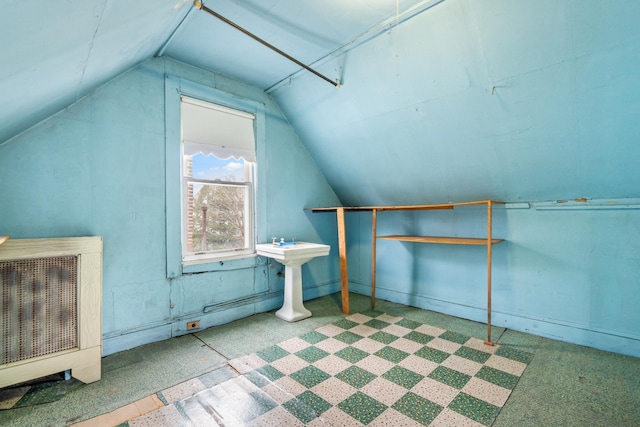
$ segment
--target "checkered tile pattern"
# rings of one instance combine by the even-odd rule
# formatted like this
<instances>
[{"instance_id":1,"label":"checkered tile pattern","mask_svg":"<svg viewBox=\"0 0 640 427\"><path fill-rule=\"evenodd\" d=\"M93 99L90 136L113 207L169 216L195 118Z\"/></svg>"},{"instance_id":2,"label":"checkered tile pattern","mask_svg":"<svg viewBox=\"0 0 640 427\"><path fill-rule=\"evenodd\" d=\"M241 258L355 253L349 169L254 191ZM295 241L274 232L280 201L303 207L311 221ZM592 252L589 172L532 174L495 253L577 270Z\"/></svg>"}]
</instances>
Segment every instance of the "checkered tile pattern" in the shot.
<instances>
[{"instance_id":1,"label":"checkered tile pattern","mask_svg":"<svg viewBox=\"0 0 640 427\"><path fill-rule=\"evenodd\" d=\"M474 426L491 425L524 371L533 354L505 346L485 346L482 340L410 320L372 310L352 315L299 337L293 338L253 354L232 360L229 364L242 375L224 384L240 387L250 396L250 410L242 411L236 397L233 414L242 424L254 426L283 425L387 426L391 425ZM225 400L221 394L217 400Z\"/></svg>"}]
</instances>

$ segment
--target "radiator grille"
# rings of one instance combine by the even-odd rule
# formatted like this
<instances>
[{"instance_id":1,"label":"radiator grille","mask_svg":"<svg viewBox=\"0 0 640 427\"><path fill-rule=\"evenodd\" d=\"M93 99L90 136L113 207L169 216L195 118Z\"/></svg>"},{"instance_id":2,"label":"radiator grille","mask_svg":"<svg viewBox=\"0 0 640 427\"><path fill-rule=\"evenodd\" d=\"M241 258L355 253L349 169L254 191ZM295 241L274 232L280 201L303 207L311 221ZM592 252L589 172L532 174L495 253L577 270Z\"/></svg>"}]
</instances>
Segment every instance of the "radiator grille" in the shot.
<instances>
[{"instance_id":1,"label":"radiator grille","mask_svg":"<svg viewBox=\"0 0 640 427\"><path fill-rule=\"evenodd\" d=\"M78 344L77 331L77 285L78 279L77 270L78 256L61 256L33 259L0 261L0 299L2 303L2 311L0 325L0 365L75 348Z\"/></svg>"}]
</instances>

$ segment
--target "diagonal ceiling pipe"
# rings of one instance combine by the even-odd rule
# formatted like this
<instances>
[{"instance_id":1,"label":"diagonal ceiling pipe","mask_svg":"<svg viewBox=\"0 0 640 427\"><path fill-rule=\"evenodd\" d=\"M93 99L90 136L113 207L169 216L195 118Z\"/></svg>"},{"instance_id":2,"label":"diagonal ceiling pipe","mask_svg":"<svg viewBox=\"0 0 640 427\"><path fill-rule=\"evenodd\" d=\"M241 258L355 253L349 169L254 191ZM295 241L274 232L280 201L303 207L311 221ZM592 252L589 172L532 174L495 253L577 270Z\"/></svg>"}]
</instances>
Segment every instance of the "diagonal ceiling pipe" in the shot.
<instances>
[{"instance_id":1,"label":"diagonal ceiling pipe","mask_svg":"<svg viewBox=\"0 0 640 427\"><path fill-rule=\"evenodd\" d=\"M340 84L336 81L332 80L306 65L274 46L262 39L221 15L205 6L201 1L195 0L193 6L208 13L252 38L258 42L305 69L336 87L339 88Z\"/></svg>"}]
</instances>

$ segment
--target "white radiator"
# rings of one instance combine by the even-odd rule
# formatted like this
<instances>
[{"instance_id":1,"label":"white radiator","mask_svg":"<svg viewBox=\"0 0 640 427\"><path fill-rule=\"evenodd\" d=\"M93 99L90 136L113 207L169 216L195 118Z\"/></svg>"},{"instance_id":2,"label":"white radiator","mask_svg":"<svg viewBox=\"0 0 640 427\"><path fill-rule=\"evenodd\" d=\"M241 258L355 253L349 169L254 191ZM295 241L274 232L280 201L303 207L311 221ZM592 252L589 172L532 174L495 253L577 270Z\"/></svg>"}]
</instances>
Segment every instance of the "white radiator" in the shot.
<instances>
[{"instance_id":1,"label":"white radiator","mask_svg":"<svg viewBox=\"0 0 640 427\"><path fill-rule=\"evenodd\" d=\"M0 388L71 369L72 376L85 383L101 379L102 329L102 237L77 237L72 238L32 239L10 239L0 246Z\"/></svg>"}]
</instances>

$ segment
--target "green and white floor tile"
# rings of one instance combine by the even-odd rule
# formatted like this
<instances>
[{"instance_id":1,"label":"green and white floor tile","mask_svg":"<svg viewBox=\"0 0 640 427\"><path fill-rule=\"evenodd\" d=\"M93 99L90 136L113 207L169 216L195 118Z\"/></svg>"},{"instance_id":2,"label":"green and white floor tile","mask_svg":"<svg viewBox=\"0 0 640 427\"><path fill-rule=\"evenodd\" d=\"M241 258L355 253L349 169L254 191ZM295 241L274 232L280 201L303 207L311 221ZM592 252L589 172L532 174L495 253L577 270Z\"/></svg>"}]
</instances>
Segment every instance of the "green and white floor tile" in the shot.
<instances>
[{"instance_id":1,"label":"green and white floor tile","mask_svg":"<svg viewBox=\"0 0 640 427\"><path fill-rule=\"evenodd\" d=\"M252 354L231 360L230 365L239 375L207 389L201 380L192 384L183 383L175 396L190 395L180 400L172 399L172 389L159 393L168 406L129 422L129 426L158 425L210 425L285 426L320 425L343 426L420 426L491 426L534 354L503 345L487 346L479 339L407 319L372 310L356 314Z\"/></svg>"}]
</instances>

